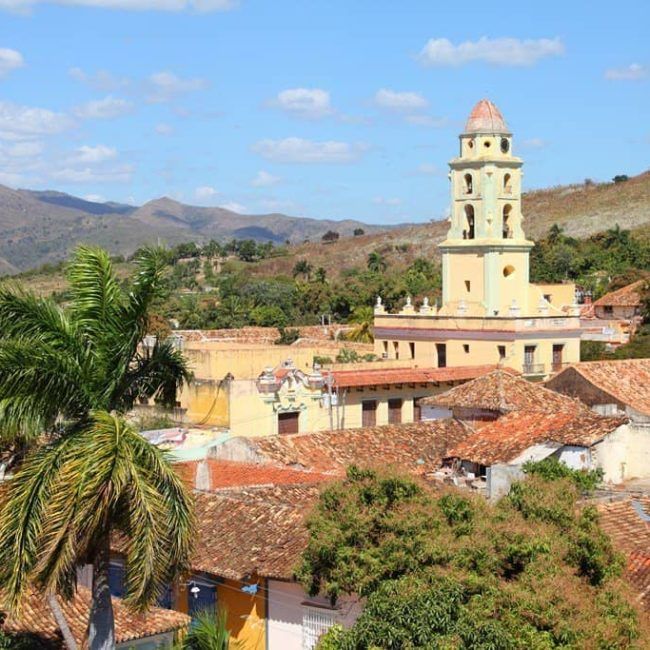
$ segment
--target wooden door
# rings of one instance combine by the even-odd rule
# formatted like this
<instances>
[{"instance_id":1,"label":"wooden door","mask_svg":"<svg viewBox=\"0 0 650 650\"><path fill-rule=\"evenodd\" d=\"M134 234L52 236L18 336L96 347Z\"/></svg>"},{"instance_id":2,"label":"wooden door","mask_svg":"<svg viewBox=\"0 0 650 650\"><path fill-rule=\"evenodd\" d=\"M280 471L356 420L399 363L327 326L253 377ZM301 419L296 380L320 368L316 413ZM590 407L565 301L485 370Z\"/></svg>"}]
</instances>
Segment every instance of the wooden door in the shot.
<instances>
[{"instance_id":1,"label":"wooden door","mask_svg":"<svg viewBox=\"0 0 650 650\"><path fill-rule=\"evenodd\" d=\"M413 422L420 422L422 419L420 400L422 398L413 398Z\"/></svg>"},{"instance_id":2,"label":"wooden door","mask_svg":"<svg viewBox=\"0 0 650 650\"><path fill-rule=\"evenodd\" d=\"M286 413L282 413L278 414L278 434L291 434L299 432L299 412L290 412Z\"/></svg>"},{"instance_id":3,"label":"wooden door","mask_svg":"<svg viewBox=\"0 0 650 650\"><path fill-rule=\"evenodd\" d=\"M402 422L402 399L397 398L393 399L388 399L388 420L389 424L398 424Z\"/></svg>"},{"instance_id":4,"label":"wooden door","mask_svg":"<svg viewBox=\"0 0 650 650\"><path fill-rule=\"evenodd\" d=\"M376 420L377 402L374 400L364 400L362 403L362 427L371 427L376 426Z\"/></svg>"}]
</instances>

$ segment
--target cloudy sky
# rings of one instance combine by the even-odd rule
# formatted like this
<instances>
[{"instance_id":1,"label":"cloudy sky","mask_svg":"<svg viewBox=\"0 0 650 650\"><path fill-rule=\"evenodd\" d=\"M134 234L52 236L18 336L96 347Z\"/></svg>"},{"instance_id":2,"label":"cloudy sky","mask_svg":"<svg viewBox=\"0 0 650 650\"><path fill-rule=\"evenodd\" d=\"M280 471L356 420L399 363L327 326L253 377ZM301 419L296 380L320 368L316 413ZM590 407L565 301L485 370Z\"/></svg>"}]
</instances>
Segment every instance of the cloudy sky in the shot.
<instances>
[{"instance_id":1,"label":"cloudy sky","mask_svg":"<svg viewBox=\"0 0 650 650\"><path fill-rule=\"evenodd\" d=\"M647 36L650 8L648 0L572 2L434 2L430 0L65 0L0 0L0 183L14 187L51 188L94 199L141 203L164 194L197 205L221 205L249 213L276 211L315 217L357 218L372 222L421 221L443 216L448 202L447 160L456 154L458 134L474 102L487 95L500 107L515 135L515 151L525 159L525 184L531 188L642 172L650 166L650 46Z\"/></svg>"}]
</instances>

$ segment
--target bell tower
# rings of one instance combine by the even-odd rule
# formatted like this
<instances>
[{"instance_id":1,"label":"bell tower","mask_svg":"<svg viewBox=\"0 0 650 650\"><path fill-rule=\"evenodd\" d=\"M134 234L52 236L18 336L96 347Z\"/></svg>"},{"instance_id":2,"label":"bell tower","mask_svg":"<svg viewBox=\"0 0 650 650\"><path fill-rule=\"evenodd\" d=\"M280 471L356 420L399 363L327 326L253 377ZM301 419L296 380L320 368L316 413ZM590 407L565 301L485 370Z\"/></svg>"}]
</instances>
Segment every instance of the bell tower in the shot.
<instances>
[{"instance_id":1,"label":"bell tower","mask_svg":"<svg viewBox=\"0 0 650 650\"><path fill-rule=\"evenodd\" d=\"M512 154L512 136L498 108L487 99L482 99L474 107L460 136L460 155L450 161L451 201L450 226L446 240L441 243L443 280L443 302L441 313L472 316L509 317L528 314L529 253L534 243L525 238L522 226L521 199L521 174L522 160Z\"/></svg>"}]
</instances>

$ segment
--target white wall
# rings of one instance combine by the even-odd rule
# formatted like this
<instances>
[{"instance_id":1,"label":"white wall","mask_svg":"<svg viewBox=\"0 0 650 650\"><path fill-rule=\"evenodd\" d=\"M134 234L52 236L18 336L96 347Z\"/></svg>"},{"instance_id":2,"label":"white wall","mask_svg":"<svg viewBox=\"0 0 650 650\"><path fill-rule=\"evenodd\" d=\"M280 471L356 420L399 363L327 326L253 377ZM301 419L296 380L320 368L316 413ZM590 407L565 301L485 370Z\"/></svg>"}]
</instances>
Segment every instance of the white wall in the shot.
<instances>
[{"instance_id":1,"label":"white wall","mask_svg":"<svg viewBox=\"0 0 650 650\"><path fill-rule=\"evenodd\" d=\"M560 448L554 455L562 462L572 469L581 470L588 470L593 469L591 453L588 447L567 445Z\"/></svg>"},{"instance_id":2,"label":"white wall","mask_svg":"<svg viewBox=\"0 0 650 650\"><path fill-rule=\"evenodd\" d=\"M422 405L421 410L421 419L428 421L428 420L445 419L452 417L452 411L448 409L436 407L432 406Z\"/></svg>"},{"instance_id":3,"label":"white wall","mask_svg":"<svg viewBox=\"0 0 650 650\"><path fill-rule=\"evenodd\" d=\"M310 598L298 583L273 580L268 580L267 641L269 650L303 650L303 632L302 628L303 612L305 606L313 606L331 609L329 600L321 597ZM359 603L355 600L348 598L340 598L336 606L336 622L347 627L353 625L361 610Z\"/></svg>"}]
</instances>

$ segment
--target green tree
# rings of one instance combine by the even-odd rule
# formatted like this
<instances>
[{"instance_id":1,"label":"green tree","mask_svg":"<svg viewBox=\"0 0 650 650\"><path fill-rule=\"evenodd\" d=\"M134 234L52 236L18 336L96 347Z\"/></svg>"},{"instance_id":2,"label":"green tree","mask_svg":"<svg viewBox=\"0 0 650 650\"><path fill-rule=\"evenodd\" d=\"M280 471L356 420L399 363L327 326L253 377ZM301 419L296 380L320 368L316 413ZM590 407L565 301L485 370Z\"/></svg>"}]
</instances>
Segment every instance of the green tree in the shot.
<instances>
[{"instance_id":1,"label":"green tree","mask_svg":"<svg viewBox=\"0 0 650 650\"><path fill-rule=\"evenodd\" d=\"M353 232L353 234L356 238L356 236L361 236L365 234L365 232L363 228L355 228Z\"/></svg>"},{"instance_id":2,"label":"green tree","mask_svg":"<svg viewBox=\"0 0 650 650\"><path fill-rule=\"evenodd\" d=\"M308 280L310 278L313 267L308 261L304 259L300 259L294 265L292 274L294 278L300 275Z\"/></svg>"},{"instance_id":3,"label":"green tree","mask_svg":"<svg viewBox=\"0 0 650 650\"><path fill-rule=\"evenodd\" d=\"M369 343L374 341L373 329L374 319L373 307L363 306L358 306L353 311L347 322L352 323L356 326L346 334L346 339L351 341Z\"/></svg>"},{"instance_id":4,"label":"green tree","mask_svg":"<svg viewBox=\"0 0 650 650\"><path fill-rule=\"evenodd\" d=\"M153 399L166 406L174 405L177 391L190 377L183 357L169 342L159 341L143 346L151 307L162 281L164 260L159 250L143 249L136 260L137 270L126 292L117 280L107 253L98 248L79 246L68 270L71 300L67 309L15 287L0 287L0 421L4 435L34 444L6 490L0 510L0 579L11 606L16 608L29 585L69 598L75 585L76 566L87 562L93 565L92 605L89 616L88 641L91 650L114 648L114 622L108 582L109 545L112 533L121 533L127 564L127 602L139 610L153 604L163 588L188 566L193 526L191 498L162 451L145 441L122 417L137 401Z\"/></svg>"},{"instance_id":5,"label":"green tree","mask_svg":"<svg viewBox=\"0 0 650 650\"><path fill-rule=\"evenodd\" d=\"M367 260L367 267L369 271L379 274L384 272L387 267L387 263L383 255L379 251L374 251L369 254Z\"/></svg>"},{"instance_id":6,"label":"green tree","mask_svg":"<svg viewBox=\"0 0 650 650\"><path fill-rule=\"evenodd\" d=\"M221 608L218 614L208 610L199 613L194 619L191 628L181 643L176 645L175 650L226 650L239 648L243 647L241 643L230 641L230 632L227 626L227 612Z\"/></svg>"}]
</instances>

